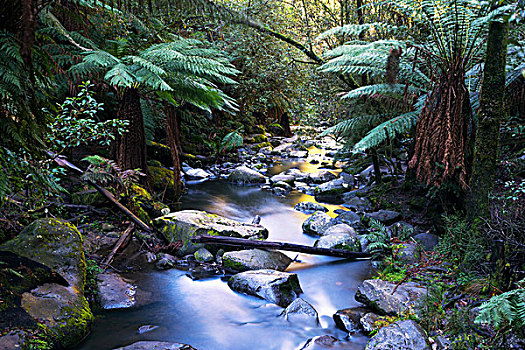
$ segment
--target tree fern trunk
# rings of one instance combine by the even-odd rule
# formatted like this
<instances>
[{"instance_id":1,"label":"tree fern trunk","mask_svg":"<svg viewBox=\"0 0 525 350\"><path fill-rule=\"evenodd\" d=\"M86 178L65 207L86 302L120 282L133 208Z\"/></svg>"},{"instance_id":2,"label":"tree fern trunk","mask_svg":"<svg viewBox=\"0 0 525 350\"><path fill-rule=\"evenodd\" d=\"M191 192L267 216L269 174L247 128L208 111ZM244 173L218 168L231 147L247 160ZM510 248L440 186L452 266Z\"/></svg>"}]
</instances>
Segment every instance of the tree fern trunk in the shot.
<instances>
[{"instance_id":1,"label":"tree fern trunk","mask_svg":"<svg viewBox=\"0 0 525 350\"><path fill-rule=\"evenodd\" d=\"M143 117L140 101L140 97L136 88L126 88L120 102L118 115L121 120L127 120L129 124L127 127L127 132L120 137L116 148L116 160L118 165L122 170L135 169L139 169L147 175L148 171L146 152L146 141ZM147 185L147 178L142 182Z\"/></svg>"},{"instance_id":2,"label":"tree fern trunk","mask_svg":"<svg viewBox=\"0 0 525 350\"><path fill-rule=\"evenodd\" d=\"M478 116L478 122L476 134L474 155L468 207L469 215L472 219L476 216L488 217L489 213L488 203L490 194L493 190L495 169L497 160L499 145L499 134L501 122L506 113L504 104L505 86L505 72L508 32L508 22L491 21L489 28L483 79Z\"/></svg>"},{"instance_id":3,"label":"tree fern trunk","mask_svg":"<svg viewBox=\"0 0 525 350\"><path fill-rule=\"evenodd\" d=\"M173 164L174 186L174 190L176 198L180 197L182 193L183 185L181 179L181 172L180 149L180 132L179 115L173 106L167 107L166 130L167 137L168 141L168 145L172 156Z\"/></svg>"}]
</instances>

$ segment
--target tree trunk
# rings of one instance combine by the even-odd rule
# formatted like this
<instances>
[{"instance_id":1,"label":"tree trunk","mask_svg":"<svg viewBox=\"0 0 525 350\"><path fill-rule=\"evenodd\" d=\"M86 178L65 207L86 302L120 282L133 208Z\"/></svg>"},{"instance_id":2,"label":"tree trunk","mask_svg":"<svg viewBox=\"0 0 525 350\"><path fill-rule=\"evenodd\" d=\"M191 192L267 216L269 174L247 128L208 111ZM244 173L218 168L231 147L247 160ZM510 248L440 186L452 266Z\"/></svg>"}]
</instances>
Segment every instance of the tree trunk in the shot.
<instances>
[{"instance_id":1,"label":"tree trunk","mask_svg":"<svg viewBox=\"0 0 525 350\"><path fill-rule=\"evenodd\" d=\"M293 135L291 130L289 116L288 112L284 112L280 117L279 120L279 124L283 129L283 136L287 137L291 137Z\"/></svg>"},{"instance_id":2,"label":"tree trunk","mask_svg":"<svg viewBox=\"0 0 525 350\"><path fill-rule=\"evenodd\" d=\"M472 176L470 182L470 190L467 208L470 219L477 216L488 217L489 213L489 196L493 189L495 171L498 154L500 135L500 124L506 113L504 102L506 74L505 70L507 49L508 27L508 22L491 21L489 29L485 59L484 74L481 90L480 104L476 134L474 157L472 168Z\"/></svg>"},{"instance_id":3,"label":"tree trunk","mask_svg":"<svg viewBox=\"0 0 525 350\"><path fill-rule=\"evenodd\" d=\"M168 106L166 113L167 114L166 121L166 131L168 143L172 157L173 163L174 187L174 191L176 198L179 198L182 193L183 185L181 180L180 143L180 119L179 114L173 106Z\"/></svg>"},{"instance_id":4,"label":"tree trunk","mask_svg":"<svg viewBox=\"0 0 525 350\"><path fill-rule=\"evenodd\" d=\"M118 165L122 170L139 169L148 176L148 170L146 154L146 141L143 117L138 90L134 88L126 88L120 102L118 114L120 120L128 120L127 132L120 136L117 141L115 157ZM141 183L147 184L147 177Z\"/></svg>"}]
</instances>

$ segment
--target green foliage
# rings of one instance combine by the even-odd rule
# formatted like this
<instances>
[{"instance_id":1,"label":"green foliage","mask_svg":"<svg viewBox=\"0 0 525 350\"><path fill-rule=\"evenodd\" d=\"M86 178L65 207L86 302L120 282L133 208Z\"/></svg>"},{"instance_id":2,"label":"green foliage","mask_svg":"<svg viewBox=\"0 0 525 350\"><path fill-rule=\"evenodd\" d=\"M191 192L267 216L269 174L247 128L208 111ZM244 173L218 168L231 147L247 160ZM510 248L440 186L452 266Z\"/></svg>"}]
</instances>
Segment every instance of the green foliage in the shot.
<instances>
[{"instance_id":1,"label":"green foliage","mask_svg":"<svg viewBox=\"0 0 525 350\"><path fill-rule=\"evenodd\" d=\"M243 129L238 129L227 134L222 140L221 145L221 149L224 151L229 151L238 147L242 146L243 142L243 138L241 134L242 130Z\"/></svg>"},{"instance_id":2,"label":"green foliage","mask_svg":"<svg viewBox=\"0 0 525 350\"><path fill-rule=\"evenodd\" d=\"M480 306L480 311L475 320L476 323L492 325L497 329L501 329L505 327L509 327L514 332L521 337L525 336L525 288L522 287L517 289L494 296ZM525 283L524 279L521 283Z\"/></svg>"},{"instance_id":3,"label":"green foliage","mask_svg":"<svg viewBox=\"0 0 525 350\"><path fill-rule=\"evenodd\" d=\"M369 225L370 227L370 231L363 236L369 241L368 248L374 259L387 252L391 252L392 248L392 244L390 242L390 235L386 226L380 222L374 219L370 219Z\"/></svg>"},{"instance_id":4,"label":"green foliage","mask_svg":"<svg viewBox=\"0 0 525 350\"><path fill-rule=\"evenodd\" d=\"M98 274L102 273L103 269L100 267L96 261L91 259L86 259L86 280L84 288L84 292L88 299L93 300L98 293L97 288L97 278Z\"/></svg>"}]
</instances>

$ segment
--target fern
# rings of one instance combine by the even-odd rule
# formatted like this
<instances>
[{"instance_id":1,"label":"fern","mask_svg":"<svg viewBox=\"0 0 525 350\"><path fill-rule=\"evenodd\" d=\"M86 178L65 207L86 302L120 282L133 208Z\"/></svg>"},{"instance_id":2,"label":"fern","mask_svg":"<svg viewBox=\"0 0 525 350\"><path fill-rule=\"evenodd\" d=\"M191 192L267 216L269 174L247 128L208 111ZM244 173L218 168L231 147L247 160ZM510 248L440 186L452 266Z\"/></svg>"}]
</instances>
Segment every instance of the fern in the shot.
<instances>
[{"instance_id":1,"label":"fern","mask_svg":"<svg viewBox=\"0 0 525 350\"><path fill-rule=\"evenodd\" d=\"M392 246L390 242L390 235L386 226L380 222L374 219L370 219L369 225L371 230L363 236L369 242L367 248L372 255L374 259L375 259L386 252L392 249Z\"/></svg>"},{"instance_id":2,"label":"fern","mask_svg":"<svg viewBox=\"0 0 525 350\"><path fill-rule=\"evenodd\" d=\"M489 324L499 329L505 326L509 326L514 330L523 332L523 327L525 327L525 288L520 288L494 296L480 306L480 311L475 320L476 323L481 324ZM520 283L524 283L523 279Z\"/></svg>"}]
</instances>

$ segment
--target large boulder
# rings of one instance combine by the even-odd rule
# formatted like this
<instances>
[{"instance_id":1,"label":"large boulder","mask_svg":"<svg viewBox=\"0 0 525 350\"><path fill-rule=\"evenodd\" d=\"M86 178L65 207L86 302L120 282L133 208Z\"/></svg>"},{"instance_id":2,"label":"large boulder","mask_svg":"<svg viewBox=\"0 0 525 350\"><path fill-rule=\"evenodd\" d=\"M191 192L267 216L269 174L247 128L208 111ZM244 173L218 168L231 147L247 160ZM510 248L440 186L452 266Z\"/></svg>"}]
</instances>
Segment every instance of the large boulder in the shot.
<instances>
[{"instance_id":1,"label":"large boulder","mask_svg":"<svg viewBox=\"0 0 525 350\"><path fill-rule=\"evenodd\" d=\"M322 212L327 212L328 208L319 204L318 203L305 201L306 202L301 202L296 204L293 209L306 213L313 213L317 211Z\"/></svg>"},{"instance_id":2,"label":"large boulder","mask_svg":"<svg viewBox=\"0 0 525 350\"><path fill-rule=\"evenodd\" d=\"M371 308L383 314L394 315L401 315L408 312L418 314L418 305L422 297L427 294L427 289L419 286L413 282L410 282L399 285L386 281L376 279L366 280L359 286L354 299L367 305Z\"/></svg>"},{"instance_id":3,"label":"large boulder","mask_svg":"<svg viewBox=\"0 0 525 350\"><path fill-rule=\"evenodd\" d=\"M311 173L308 180L313 183L318 184L320 184L328 182L337 178L338 177L331 172L326 170L322 170L320 171L315 173Z\"/></svg>"},{"instance_id":4,"label":"large boulder","mask_svg":"<svg viewBox=\"0 0 525 350\"><path fill-rule=\"evenodd\" d=\"M404 243L397 244L393 247L396 251L396 258L400 261L406 263L414 263L420 260L421 255L420 252L420 247L415 243L408 243L404 242Z\"/></svg>"},{"instance_id":5,"label":"large boulder","mask_svg":"<svg viewBox=\"0 0 525 350\"><path fill-rule=\"evenodd\" d=\"M190 179L206 179L213 176L214 175L202 169L198 168L190 168L185 171L185 175Z\"/></svg>"},{"instance_id":6,"label":"large boulder","mask_svg":"<svg viewBox=\"0 0 525 350\"><path fill-rule=\"evenodd\" d=\"M270 251L258 249L252 249L250 250L245 250L228 252L224 253L222 260L223 266L239 271L257 270L264 269L268 269L280 271L284 271L293 260L279 251Z\"/></svg>"},{"instance_id":7,"label":"large boulder","mask_svg":"<svg viewBox=\"0 0 525 350\"><path fill-rule=\"evenodd\" d=\"M322 248L335 249L342 249L357 252L361 250L359 238L355 235L350 234L346 233L335 233L331 234L327 234L321 237L314 243L314 247Z\"/></svg>"},{"instance_id":8,"label":"large boulder","mask_svg":"<svg viewBox=\"0 0 525 350\"><path fill-rule=\"evenodd\" d=\"M193 210L183 210L185 211L174 212L156 219L154 222L166 239L171 242L182 241L183 245L177 252L178 257L194 253L204 245L190 242L190 238L200 235L216 235L243 238L256 239L263 239L268 237L268 230L259 225L243 223L214 214L203 211Z\"/></svg>"},{"instance_id":9,"label":"large boulder","mask_svg":"<svg viewBox=\"0 0 525 350\"><path fill-rule=\"evenodd\" d=\"M365 197L362 198L355 195L353 196L349 195L354 193L356 192L348 192L343 195L344 204L342 205L347 208L348 208L357 212L362 212L369 211L372 206L372 203Z\"/></svg>"},{"instance_id":10,"label":"large boulder","mask_svg":"<svg viewBox=\"0 0 525 350\"><path fill-rule=\"evenodd\" d=\"M231 277L228 284L231 289L237 292L255 296L276 304L282 307L286 307L302 293L297 275L293 273L280 272L272 270L255 270L251 271L242 272Z\"/></svg>"},{"instance_id":11,"label":"large boulder","mask_svg":"<svg viewBox=\"0 0 525 350\"><path fill-rule=\"evenodd\" d=\"M228 181L230 182L242 184L252 184L265 183L267 179L261 174L255 170L252 169L245 166L241 166L234 169L228 176Z\"/></svg>"},{"instance_id":12,"label":"large boulder","mask_svg":"<svg viewBox=\"0 0 525 350\"><path fill-rule=\"evenodd\" d=\"M320 184L317 188L316 186L315 193L317 195L326 195L330 194L335 195L340 194L346 191L347 189L347 184L345 184L343 179L339 178Z\"/></svg>"},{"instance_id":13,"label":"large boulder","mask_svg":"<svg viewBox=\"0 0 525 350\"><path fill-rule=\"evenodd\" d=\"M293 185L294 184L295 178L293 175L282 174L278 174L273 176L270 178L270 183L275 184L273 183L283 182L288 183L286 184Z\"/></svg>"},{"instance_id":14,"label":"large boulder","mask_svg":"<svg viewBox=\"0 0 525 350\"><path fill-rule=\"evenodd\" d=\"M423 233L416 234L414 237L415 240L419 242L422 247L426 250L433 250L435 246L439 243L439 237L431 233L425 232L421 232Z\"/></svg>"},{"instance_id":15,"label":"large boulder","mask_svg":"<svg viewBox=\"0 0 525 350\"><path fill-rule=\"evenodd\" d=\"M400 350L431 350L427 343L427 337L423 329L413 320L405 320L403 321L398 321L388 326L381 328L378 332L367 344L365 350L389 350L393 349Z\"/></svg>"},{"instance_id":16,"label":"large boulder","mask_svg":"<svg viewBox=\"0 0 525 350\"><path fill-rule=\"evenodd\" d=\"M319 325L318 313L312 305L306 301L301 298L296 298L280 315L290 322L311 326L315 326Z\"/></svg>"},{"instance_id":17,"label":"large boulder","mask_svg":"<svg viewBox=\"0 0 525 350\"><path fill-rule=\"evenodd\" d=\"M366 213L365 216L368 220L373 219L387 225L392 224L399 220L401 217L400 213L396 212L397 211L383 210L379 210L378 212Z\"/></svg>"},{"instance_id":18,"label":"large boulder","mask_svg":"<svg viewBox=\"0 0 525 350\"><path fill-rule=\"evenodd\" d=\"M351 226L360 223L361 219L361 216L351 211L347 211L340 214L335 218L335 222L341 224L346 224Z\"/></svg>"},{"instance_id":19,"label":"large boulder","mask_svg":"<svg viewBox=\"0 0 525 350\"><path fill-rule=\"evenodd\" d=\"M360 330L360 319L369 312L369 309L364 307L354 307L352 308L343 309L337 311L333 316L334 321L337 327L350 333L354 333Z\"/></svg>"},{"instance_id":20,"label":"large boulder","mask_svg":"<svg viewBox=\"0 0 525 350\"><path fill-rule=\"evenodd\" d=\"M323 212L316 212L308 218L303 222L302 227L303 231L307 234L320 236L324 234L324 233L332 224L332 218L327 214Z\"/></svg>"},{"instance_id":21,"label":"large boulder","mask_svg":"<svg viewBox=\"0 0 525 350\"><path fill-rule=\"evenodd\" d=\"M136 302L135 298L136 288L131 281L126 280L116 273L106 272L97 275L97 299L101 307L106 310L113 309L120 309L133 307Z\"/></svg>"},{"instance_id":22,"label":"large boulder","mask_svg":"<svg viewBox=\"0 0 525 350\"><path fill-rule=\"evenodd\" d=\"M62 278L63 284L50 281L20 295L19 303L21 308L34 320L38 320L53 343L60 348L72 347L79 343L89 332L93 317L88 303L83 294L85 281L86 267L81 235L75 226L65 221L50 218L36 220L25 228L17 237L0 246L0 250L4 250L32 260L45 266L57 272Z\"/></svg>"},{"instance_id":23,"label":"large boulder","mask_svg":"<svg viewBox=\"0 0 525 350\"><path fill-rule=\"evenodd\" d=\"M113 350L196 350L192 346L185 344L169 342L153 341L139 341L127 346L116 348Z\"/></svg>"}]
</instances>

